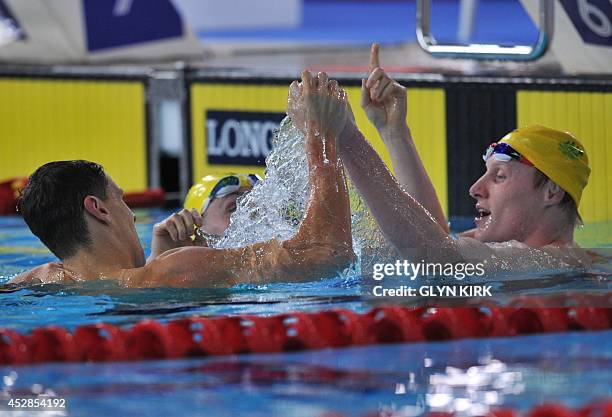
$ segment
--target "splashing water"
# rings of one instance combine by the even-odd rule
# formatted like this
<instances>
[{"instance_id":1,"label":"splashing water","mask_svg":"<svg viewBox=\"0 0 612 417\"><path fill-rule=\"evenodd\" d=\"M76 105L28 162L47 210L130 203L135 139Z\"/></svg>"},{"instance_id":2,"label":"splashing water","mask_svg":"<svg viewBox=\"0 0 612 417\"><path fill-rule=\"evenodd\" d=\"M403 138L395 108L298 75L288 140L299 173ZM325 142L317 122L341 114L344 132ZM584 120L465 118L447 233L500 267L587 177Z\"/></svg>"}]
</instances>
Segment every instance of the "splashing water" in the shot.
<instances>
[{"instance_id":1,"label":"splashing water","mask_svg":"<svg viewBox=\"0 0 612 417\"><path fill-rule=\"evenodd\" d=\"M275 132L272 144L272 151L266 159L266 172L265 179L257 183L250 192L237 201L237 210L232 214L230 225L222 239L213 246L220 248L234 248L268 240L275 238L282 241L289 239L294 235L303 216L308 196L308 170L306 156L303 149L304 145L304 138L300 131L294 127L287 116L281 123L279 131Z\"/></svg>"},{"instance_id":2,"label":"splashing water","mask_svg":"<svg viewBox=\"0 0 612 417\"><path fill-rule=\"evenodd\" d=\"M237 203L237 210L232 214L230 226L226 231L225 236L212 245L218 248L236 248L275 238L282 241L289 239L295 234L304 215L309 196L307 159L304 150L305 137L293 124L288 116L280 123L280 129L275 133L272 143L272 150L266 160L266 172L265 179L257 183L249 193L239 199ZM360 255L362 267L365 261L388 257L383 255L391 251L367 207L357 193L353 185L349 181L349 193L351 204L353 244L356 253Z\"/></svg>"}]
</instances>

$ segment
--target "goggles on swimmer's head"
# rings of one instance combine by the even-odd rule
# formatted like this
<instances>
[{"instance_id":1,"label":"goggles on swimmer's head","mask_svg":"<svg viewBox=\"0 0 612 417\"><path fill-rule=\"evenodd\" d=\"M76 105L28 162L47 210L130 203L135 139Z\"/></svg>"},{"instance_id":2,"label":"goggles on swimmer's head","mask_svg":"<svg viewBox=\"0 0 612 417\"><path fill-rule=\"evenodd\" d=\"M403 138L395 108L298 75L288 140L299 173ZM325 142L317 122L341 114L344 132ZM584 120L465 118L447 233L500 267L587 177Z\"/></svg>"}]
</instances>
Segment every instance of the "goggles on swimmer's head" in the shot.
<instances>
[{"instance_id":1,"label":"goggles on swimmer's head","mask_svg":"<svg viewBox=\"0 0 612 417\"><path fill-rule=\"evenodd\" d=\"M534 166L531 162L510 146L509 144L501 142L502 143L492 143L486 150L482 157L485 162L489 160L492 157L497 160L507 162L511 160L515 160L529 166Z\"/></svg>"},{"instance_id":2,"label":"goggles on swimmer's head","mask_svg":"<svg viewBox=\"0 0 612 417\"><path fill-rule=\"evenodd\" d=\"M239 191L241 189L249 189L262 179L256 174L233 174L221 178L213 188L210 193L210 194L203 204L202 212L204 212L212 200L216 198L220 198Z\"/></svg>"}]
</instances>

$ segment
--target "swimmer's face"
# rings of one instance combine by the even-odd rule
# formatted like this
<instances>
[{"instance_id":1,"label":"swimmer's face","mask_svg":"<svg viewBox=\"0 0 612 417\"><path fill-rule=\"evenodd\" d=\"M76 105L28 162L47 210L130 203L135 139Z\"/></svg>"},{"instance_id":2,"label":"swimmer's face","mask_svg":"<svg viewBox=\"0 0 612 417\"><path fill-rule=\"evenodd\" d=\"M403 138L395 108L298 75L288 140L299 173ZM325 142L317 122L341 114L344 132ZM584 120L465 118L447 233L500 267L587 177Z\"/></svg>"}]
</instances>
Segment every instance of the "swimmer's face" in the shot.
<instances>
[{"instance_id":1,"label":"swimmer's face","mask_svg":"<svg viewBox=\"0 0 612 417\"><path fill-rule=\"evenodd\" d=\"M236 211L237 205L237 199L248 192L251 188L243 188L238 191L212 200L203 214L203 224L202 228L205 232L213 235L222 236L227 228L229 227L231 214Z\"/></svg>"},{"instance_id":2,"label":"swimmer's face","mask_svg":"<svg viewBox=\"0 0 612 417\"><path fill-rule=\"evenodd\" d=\"M127 205L124 200L124 192L109 176L107 190L107 206L113 217L113 225L117 233L123 238L120 240L126 244L125 250L130 252L134 266L139 267L145 265L145 259L144 252L136 231L135 224L136 217L133 211Z\"/></svg>"},{"instance_id":3,"label":"swimmer's face","mask_svg":"<svg viewBox=\"0 0 612 417\"><path fill-rule=\"evenodd\" d=\"M477 200L476 206L477 214L475 219L476 227L475 238L484 242L503 242L513 240L524 242L528 240L530 233L534 230L544 214L544 204L542 191L535 188L533 184L536 169L516 161L500 161L492 159L487 160L485 174L474 183L470 189L470 195Z\"/></svg>"}]
</instances>

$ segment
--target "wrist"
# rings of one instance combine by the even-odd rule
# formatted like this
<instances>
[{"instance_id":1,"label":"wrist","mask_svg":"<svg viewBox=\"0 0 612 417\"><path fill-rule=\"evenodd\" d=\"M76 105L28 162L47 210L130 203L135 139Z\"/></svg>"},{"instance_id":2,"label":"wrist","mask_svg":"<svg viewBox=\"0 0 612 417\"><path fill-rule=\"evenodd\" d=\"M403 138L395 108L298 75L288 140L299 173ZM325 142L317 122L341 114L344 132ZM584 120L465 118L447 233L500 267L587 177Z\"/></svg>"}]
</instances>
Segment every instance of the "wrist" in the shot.
<instances>
[{"instance_id":1,"label":"wrist","mask_svg":"<svg viewBox=\"0 0 612 417\"><path fill-rule=\"evenodd\" d=\"M355 137L359 135L360 133L359 129L353 121L347 121L343 129L338 136L338 141L341 142L346 142L350 141Z\"/></svg>"},{"instance_id":2,"label":"wrist","mask_svg":"<svg viewBox=\"0 0 612 417\"><path fill-rule=\"evenodd\" d=\"M378 129L381 134L385 134L389 136L396 136L405 135L410 133L410 129L406 122L401 122L396 124L388 124Z\"/></svg>"},{"instance_id":3,"label":"wrist","mask_svg":"<svg viewBox=\"0 0 612 417\"><path fill-rule=\"evenodd\" d=\"M403 123L398 125L390 125L379 129L379 133L384 143L389 143L404 142L410 139L411 137L410 129L407 124Z\"/></svg>"}]
</instances>

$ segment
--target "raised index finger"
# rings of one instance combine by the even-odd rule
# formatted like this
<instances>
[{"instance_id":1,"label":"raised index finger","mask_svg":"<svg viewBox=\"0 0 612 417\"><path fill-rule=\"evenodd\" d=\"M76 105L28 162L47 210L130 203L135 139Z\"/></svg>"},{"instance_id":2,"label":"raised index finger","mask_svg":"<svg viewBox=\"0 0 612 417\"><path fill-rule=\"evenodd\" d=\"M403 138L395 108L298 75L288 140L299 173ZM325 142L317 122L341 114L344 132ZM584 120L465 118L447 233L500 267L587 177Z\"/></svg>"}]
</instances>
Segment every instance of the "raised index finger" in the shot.
<instances>
[{"instance_id":1,"label":"raised index finger","mask_svg":"<svg viewBox=\"0 0 612 417\"><path fill-rule=\"evenodd\" d=\"M379 56L379 51L380 45L377 43L373 43L371 48L370 63L370 72L372 72L375 68L380 67Z\"/></svg>"},{"instance_id":2,"label":"raised index finger","mask_svg":"<svg viewBox=\"0 0 612 417\"><path fill-rule=\"evenodd\" d=\"M309 71L308 70L304 70L301 75L302 80L303 84L303 92L307 94L312 92L314 89L313 82L313 78Z\"/></svg>"}]
</instances>

